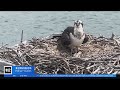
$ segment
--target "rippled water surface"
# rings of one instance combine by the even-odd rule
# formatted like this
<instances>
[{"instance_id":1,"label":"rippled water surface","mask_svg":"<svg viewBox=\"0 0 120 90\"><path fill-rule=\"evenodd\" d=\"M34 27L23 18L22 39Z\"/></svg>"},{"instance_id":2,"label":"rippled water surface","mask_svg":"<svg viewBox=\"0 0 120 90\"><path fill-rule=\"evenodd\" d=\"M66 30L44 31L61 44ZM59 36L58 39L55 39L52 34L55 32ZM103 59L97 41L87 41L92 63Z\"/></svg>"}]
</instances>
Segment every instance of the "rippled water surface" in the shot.
<instances>
[{"instance_id":1,"label":"rippled water surface","mask_svg":"<svg viewBox=\"0 0 120 90\"><path fill-rule=\"evenodd\" d=\"M96 36L103 35L107 37L110 37L112 32L117 35L120 35L120 11L0 11L0 46L3 44L1 43L6 44L13 45L20 42L21 35L21 31L24 30L24 40L27 40L32 38L33 37L42 37L55 33L60 33L68 26L73 26L74 19L75 20L80 19L83 21L84 25L84 29L86 33L88 33L92 34Z\"/></svg>"}]
</instances>

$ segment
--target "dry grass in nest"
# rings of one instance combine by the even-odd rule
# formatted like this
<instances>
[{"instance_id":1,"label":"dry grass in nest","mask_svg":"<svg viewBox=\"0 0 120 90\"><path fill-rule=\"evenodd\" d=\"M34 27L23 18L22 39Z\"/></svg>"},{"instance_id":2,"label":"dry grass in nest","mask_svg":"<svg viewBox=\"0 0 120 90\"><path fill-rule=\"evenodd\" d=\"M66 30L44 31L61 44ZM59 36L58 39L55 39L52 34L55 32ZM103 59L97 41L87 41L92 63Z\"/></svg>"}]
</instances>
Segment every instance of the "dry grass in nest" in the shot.
<instances>
[{"instance_id":1,"label":"dry grass in nest","mask_svg":"<svg viewBox=\"0 0 120 90\"><path fill-rule=\"evenodd\" d=\"M35 69L36 73L45 74L111 74L115 73L119 74L120 72L120 52L119 39L107 38L103 37L99 37L97 38L89 35L90 39L88 42L82 45L78 48L78 52L73 54L73 56L71 56L69 50L67 50L64 48L62 48L57 40L59 39L57 38L51 39L53 38L42 39L34 38L26 43L25 44L23 43L20 44L15 47L9 48L6 46L2 46L0 49L0 58L4 60L8 60L12 63L16 65L25 66L31 66L29 65L35 66Z\"/></svg>"}]
</instances>

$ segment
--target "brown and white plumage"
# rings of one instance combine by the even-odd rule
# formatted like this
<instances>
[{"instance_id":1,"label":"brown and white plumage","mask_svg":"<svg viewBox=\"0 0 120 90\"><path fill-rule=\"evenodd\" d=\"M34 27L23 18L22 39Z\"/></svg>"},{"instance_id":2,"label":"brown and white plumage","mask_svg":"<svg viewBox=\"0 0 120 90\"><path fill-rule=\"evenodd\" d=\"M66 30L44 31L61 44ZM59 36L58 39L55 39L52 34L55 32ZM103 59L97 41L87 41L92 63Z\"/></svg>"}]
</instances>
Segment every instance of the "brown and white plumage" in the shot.
<instances>
[{"instance_id":1,"label":"brown and white plumage","mask_svg":"<svg viewBox=\"0 0 120 90\"><path fill-rule=\"evenodd\" d=\"M78 20L74 22L74 27L67 27L62 34L61 38L61 42L63 45L64 46L72 48L71 49L71 50L75 47L77 47L81 45L84 41L85 37L85 35L83 27L83 22L80 20Z\"/></svg>"}]
</instances>

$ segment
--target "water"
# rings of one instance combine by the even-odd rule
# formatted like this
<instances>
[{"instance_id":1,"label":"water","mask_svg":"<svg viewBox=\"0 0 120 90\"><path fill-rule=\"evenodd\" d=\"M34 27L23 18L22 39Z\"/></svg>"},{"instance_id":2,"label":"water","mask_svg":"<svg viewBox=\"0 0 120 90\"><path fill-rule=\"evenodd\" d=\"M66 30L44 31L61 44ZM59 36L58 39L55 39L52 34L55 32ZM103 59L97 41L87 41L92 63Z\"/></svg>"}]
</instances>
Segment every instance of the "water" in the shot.
<instances>
[{"instance_id":1,"label":"water","mask_svg":"<svg viewBox=\"0 0 120 90\"><path fill-rule=\"evenodd\" d=\"M85 32L96 36L102 35L108 37L110 37L113 32L116 35L120 35L120 11L0 11L0 46L3 44L1 43L6 44L13 45L20 42L22 29L23 31L24 29L24 40L27 40L32 38L33 37L37 37L37 38L46 36L57 33L61 33L67 26L73 26L73 21L78 19L82 20L84 24L84 28Z\"/></svg>"}]
</instances>

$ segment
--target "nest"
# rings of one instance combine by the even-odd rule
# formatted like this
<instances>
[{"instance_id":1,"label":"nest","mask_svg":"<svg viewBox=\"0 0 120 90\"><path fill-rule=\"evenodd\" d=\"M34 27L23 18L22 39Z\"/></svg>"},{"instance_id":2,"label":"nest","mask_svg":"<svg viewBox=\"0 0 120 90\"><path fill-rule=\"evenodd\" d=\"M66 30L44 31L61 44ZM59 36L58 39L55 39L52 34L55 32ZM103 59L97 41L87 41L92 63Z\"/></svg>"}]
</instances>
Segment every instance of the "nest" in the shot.
<instances>
[{"instance_id":1,"label":"nest","mask_svg":"<svg viewBox=\"0 0 120 90\"><path fill-rule=\"evenodd\" d=\"M93 37L92 35L88 35L89 39L89 40L87 43L83 44L79 47L78 48L78 52L73 54L71 57L70 51L61 46L61 45L58 41L59 38L55 37L56 38L32 38L32 40L28 40L27 42L23 42L13 47L2 46L0 49L0 58L6 61L8 61L15 65L22 66L35 66L35 72L39 74L119 74L120 72L120 53L119 38L115 39L113 37L109 38L106 38L102 36L98 37Z\"/></svg>"}]
</instances>

